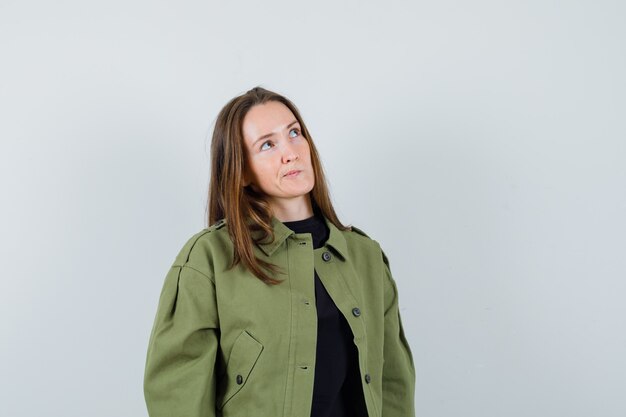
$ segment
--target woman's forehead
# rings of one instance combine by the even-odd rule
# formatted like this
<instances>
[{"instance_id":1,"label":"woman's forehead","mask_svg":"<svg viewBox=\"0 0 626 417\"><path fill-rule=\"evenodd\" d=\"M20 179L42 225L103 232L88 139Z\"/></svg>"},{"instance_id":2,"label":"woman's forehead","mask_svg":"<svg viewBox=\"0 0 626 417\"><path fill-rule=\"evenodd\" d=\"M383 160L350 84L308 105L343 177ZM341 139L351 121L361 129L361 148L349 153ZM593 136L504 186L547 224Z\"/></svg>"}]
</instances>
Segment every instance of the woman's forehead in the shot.
<instances>
[{"instance_id":1,"label":"woman's forehead","mask_svg":"<svg viewBox=\"0 0 626 417\"><path fill-rule=\"evenodd\" d=\"M263 136L268 134L281 132L284 128L297 119L289 109L289 108L282 103L274 101L270 101L262 104L255 105L249 110L244 119L242 129L246 142L251 143Z\"/></svg>"}]
</instances>

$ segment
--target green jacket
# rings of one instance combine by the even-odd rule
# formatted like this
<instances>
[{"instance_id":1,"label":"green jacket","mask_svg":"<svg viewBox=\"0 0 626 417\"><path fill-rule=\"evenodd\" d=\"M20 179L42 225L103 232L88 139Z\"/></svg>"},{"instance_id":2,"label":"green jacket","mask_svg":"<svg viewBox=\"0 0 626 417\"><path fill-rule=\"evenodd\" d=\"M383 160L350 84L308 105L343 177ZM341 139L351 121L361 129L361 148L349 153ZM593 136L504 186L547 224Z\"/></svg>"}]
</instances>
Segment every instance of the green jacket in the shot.
<instances>
[{"instance_id":1,"label":"green jacket","mask_svg":"<svg viewBox=\"0 0 626 417\"><path fill-rule=\"evenodd\" d=\"M351 328L358 351L362 385L369 417L413 417L415 376L413 358L403 330L398 307L398 292L386 257L379 244L355 227L350 231L341 231L325 218L331 232L323 248L313 249L311 233L296 234L274 217L272 221L276 241L253 248L257 256L285 268L284 282L275 286L268 286L250 273L240 264L228 271L233 255L233 245L223 220L196 234L188 240L179 253L165 278L148 347L144 379L145 398L150 417L310 417L316 356L317 318L315 304L314 269Z\"/></svg>"}]
</instances>

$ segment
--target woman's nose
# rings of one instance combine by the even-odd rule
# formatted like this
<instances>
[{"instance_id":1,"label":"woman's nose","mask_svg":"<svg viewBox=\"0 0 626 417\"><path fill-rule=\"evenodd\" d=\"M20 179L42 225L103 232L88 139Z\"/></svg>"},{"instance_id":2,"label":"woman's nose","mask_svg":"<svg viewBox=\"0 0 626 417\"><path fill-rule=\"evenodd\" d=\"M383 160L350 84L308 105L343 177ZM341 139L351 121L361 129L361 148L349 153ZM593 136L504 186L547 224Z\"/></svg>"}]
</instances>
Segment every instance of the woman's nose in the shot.
<instances>
[{"instance_id":1,"label":"woman's nose","mask_svg":"<svg viewBox=\"0 0 626 417\"><path fill-rule=\"evenodd\" d=\"M282 157L283 163L288 163L298 159L298 155L295 148L296 147L291 144L286 144L283 149Z\"/></svg>"}]
</instances>

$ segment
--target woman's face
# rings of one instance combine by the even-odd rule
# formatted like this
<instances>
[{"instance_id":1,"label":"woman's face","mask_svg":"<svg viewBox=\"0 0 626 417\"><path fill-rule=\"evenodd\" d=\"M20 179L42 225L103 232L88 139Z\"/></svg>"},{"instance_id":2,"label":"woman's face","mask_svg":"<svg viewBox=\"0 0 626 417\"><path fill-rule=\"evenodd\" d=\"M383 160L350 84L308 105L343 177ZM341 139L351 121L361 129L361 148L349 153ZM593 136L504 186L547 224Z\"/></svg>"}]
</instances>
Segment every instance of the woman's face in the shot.
<instances>
[{"instance_id":1,"label":"woman's face","mask_svg":"<svg viewBox=\"0 0 626 417\"><path fill-rule=\"evenodd\" d=\"M244 117L242 128L247 159L244 176L244 185L251 185L255 190L263 193L269 198L269 202L283 206L303 203L307 195L312 189L314 185L314 174L311 163L309 143L302 135L300 125L288 107L278 101L271 101L253 106ZM296 172L288 175L292 171Z\"/></svg>"}]
</instances>

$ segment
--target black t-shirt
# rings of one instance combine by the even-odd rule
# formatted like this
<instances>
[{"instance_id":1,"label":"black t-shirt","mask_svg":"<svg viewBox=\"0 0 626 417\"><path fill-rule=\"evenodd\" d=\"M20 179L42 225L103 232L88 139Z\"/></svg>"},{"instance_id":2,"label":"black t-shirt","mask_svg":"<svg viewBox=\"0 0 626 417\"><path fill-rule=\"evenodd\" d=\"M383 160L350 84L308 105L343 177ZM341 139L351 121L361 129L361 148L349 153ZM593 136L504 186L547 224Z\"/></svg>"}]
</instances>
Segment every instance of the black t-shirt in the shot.
<instances>
[{"instance_id":1,"label":"black t-shirt","mask_svg":"<svg viewBox=\"0 0 626 417\"><path fill-rule=\"evenodd\" d=\"M345 318L336 306L323 285L316 271L314 271L316 305L318 320L313 399L311 417L366 417L367 413L364 401L358 362L358 352L353 341L353 335ZM307 219L282 223L296 233L311 233L314 249L322 247L328 238L329 230L322 216L316 211L315 215Z\"/></svg>"}]
</instances>

